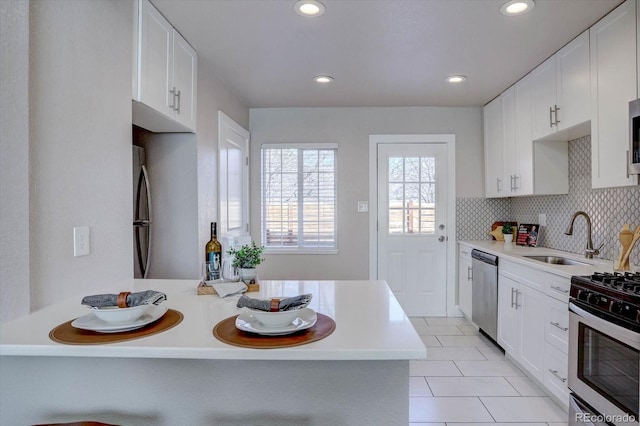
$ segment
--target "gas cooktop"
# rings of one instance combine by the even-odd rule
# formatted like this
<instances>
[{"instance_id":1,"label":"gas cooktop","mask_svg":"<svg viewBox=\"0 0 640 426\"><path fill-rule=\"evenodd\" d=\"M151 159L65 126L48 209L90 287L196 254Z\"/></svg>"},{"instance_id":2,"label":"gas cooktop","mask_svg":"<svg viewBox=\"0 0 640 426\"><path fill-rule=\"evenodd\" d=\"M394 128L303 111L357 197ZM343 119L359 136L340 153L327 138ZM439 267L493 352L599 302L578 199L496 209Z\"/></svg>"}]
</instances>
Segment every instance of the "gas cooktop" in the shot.
<instances>
[{"instance_id":1,"label":"gas cooktop","mask_svg":"<svg viewBox=\"0 0 640 426\"><path fill-rule=\"evenodd\" d=\"M640 273L595 273L589 276L572 276L570 295L573 301L578 300L580 305L585 305L597 311L606 312L619 318L638 324L640 323Z\"/></svg>"}]
</instances>

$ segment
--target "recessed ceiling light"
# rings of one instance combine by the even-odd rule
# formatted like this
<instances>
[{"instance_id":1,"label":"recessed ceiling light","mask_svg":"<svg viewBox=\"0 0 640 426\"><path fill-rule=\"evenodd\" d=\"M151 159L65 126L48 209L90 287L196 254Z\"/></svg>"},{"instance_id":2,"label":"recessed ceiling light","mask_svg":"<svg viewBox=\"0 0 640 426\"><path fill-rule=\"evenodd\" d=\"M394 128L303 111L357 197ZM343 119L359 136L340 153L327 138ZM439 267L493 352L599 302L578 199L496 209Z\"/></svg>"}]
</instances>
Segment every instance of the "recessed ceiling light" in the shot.
<instances>
[{"instance_id":1,"label":"recessed ceiling light","mask_svg":"<svg viewBox=\"0 0 640 426\"><path fill-rule=\"evenodd\" d=\"M515 16L523 14L531 10L535 5L534 0L511 0L501 5L500 11L503 15L510 16Z\"/></svg>"},{"instance_id":2,"label":"recessed ceiling light","mask_svg":"<svg viewBox=\"0 0 640 426\"><path fill-rule=\"evenodd\" d=\"M321 15L325 13L325 8L323 4L318 1L314 0L299 0L295 5L295 11L299 14L306 17L316 17Z\"/></svg>"},{"instance_id":3,"label":"recessed ceiling light","mask_svg":"<svg viewBox=\"0 0 640 426\"><path fill-rule=\"evenodd\" d=\"M316 83L323 84L327 84L333 82L333 77L326 75L317 75L319 76L315 76L313 79Z\"/></svg>"},{"instance_id":4,"label":"recessed ceiling light","mask_svg":"<svg viewBox=\"0 0 640 426\"><path fill-rule=\"evenodd\" d=\"M460 83L466 80L467 79L466 76L462 75L452 75L447 77L446 76L446 81L450 83Z\"/></svg>"}]
</instances>

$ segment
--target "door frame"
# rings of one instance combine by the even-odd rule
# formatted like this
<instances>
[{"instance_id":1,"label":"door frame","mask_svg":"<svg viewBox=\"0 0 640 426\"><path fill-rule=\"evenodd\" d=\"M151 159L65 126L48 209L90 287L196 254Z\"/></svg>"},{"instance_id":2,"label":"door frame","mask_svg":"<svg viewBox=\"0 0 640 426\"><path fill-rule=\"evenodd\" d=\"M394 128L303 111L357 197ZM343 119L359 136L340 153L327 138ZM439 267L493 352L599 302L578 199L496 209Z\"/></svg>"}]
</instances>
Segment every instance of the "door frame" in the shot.
<instances>
[{"instance_id":1,"label":"door frame","mask_svg":"<svg viewBox=\"0 0 640 426\"><path fill-rule=\"evenodd\" d=\"M447 178L448 188L445 201L447 209L447 229L446 254L447 258L446 267L447 280L446 285L446 308L447 316L463 316L457 307L456 299L456 205L455 134L381 134L369 136L369 260L369 280L377 280L377 268L378 246L377 236L378 218L377 174L378 144L409 144L414 143L419 144L444 143L447 147Z\"/></svg>"}]
</instances>

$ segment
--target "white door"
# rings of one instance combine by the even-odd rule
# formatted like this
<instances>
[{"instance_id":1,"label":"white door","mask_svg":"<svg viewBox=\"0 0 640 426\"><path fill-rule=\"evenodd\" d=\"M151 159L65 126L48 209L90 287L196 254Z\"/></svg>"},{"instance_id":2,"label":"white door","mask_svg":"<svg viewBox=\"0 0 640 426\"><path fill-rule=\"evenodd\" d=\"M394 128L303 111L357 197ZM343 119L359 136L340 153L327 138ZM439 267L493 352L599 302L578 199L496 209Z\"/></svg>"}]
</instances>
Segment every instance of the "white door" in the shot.
<instances>
[{"instance_id":1,"label":"white door","mask_svg":"<svg viewBox=\"0 0 640 426\"><path fill-rule=\"evenodd\" d=\"M447 223L446 201L447 177L447 147L445 143L378 144L378 188L377 277L387 282L408 315L447 315L447 245L446 241Z\"/></svg>"},{"instance_id":2,"label":"white door","mask_svg":"<svg viewBox=\"0 0 640 426\"><path fill-rule=\"evenodd\" d=\"M220 204L219 225L219 234L226 237L248 235L249 231L249 173L248 169L249 157L249 132L220 111L219 116L219 200Z\"/></svg>"}]
</instances>

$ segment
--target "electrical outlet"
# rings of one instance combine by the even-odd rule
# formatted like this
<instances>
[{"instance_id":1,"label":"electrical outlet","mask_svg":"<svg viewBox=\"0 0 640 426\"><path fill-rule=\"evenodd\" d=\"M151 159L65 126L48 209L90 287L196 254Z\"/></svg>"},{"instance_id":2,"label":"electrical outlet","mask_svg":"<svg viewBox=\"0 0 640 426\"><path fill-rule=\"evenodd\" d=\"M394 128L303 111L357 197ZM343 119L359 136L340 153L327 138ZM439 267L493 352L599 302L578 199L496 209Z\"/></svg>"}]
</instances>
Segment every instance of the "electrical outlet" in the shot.
<instances>
[{"instance_id":1,"label":"electrical outlet","mask_svg":"<svg viewBox=\"0 0 640 426\"><path fill-rule=\"evenodd\" d=\"M547 219L546 214L541 213L539 216L538 223L539 221L539 226L547 226Z\"/></svg>"},{"instance_id":2,"label":"electrical outlet","mask_svg":"<svg viewBox=\"0 0 640 426\"><path fill-rule=\"evenodd\" d=\"M359 213L368 212L368 201L358 201L357 204L357 210Z\"/></svg>"},{"instance_id":3,"label":"electrical outlet","mask_svg":"<svg viewBox=\"0 0 640 426\"><path fill-rule=\"evenodd\" d=\"M79 227L73 227L74 243L74 257L84 256L90 254L90 230L88 226L83 226Z\"/></svg>"}]
</instances>

